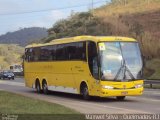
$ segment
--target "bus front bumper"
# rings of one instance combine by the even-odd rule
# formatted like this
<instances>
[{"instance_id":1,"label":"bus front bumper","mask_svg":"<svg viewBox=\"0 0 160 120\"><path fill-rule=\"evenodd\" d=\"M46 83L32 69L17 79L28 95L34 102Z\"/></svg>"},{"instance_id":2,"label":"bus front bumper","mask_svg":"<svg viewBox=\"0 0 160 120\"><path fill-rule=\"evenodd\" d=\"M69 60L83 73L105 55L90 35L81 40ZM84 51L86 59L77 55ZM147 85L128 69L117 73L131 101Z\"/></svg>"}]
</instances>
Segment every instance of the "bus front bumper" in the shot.
<instances>
[{"instance_id":1,"label":"bus front bumper","mask_svg":"<svg viewBox=\"0 0 160 120\"><path fill-rule=\"evenodd\" d=\"M101 97L108 97L123 96L138 96L143 94L143 87L139 88L131 89L110 89L112 90L108 89L101 89L100 96Z\"/></svg>"}]
</instances>

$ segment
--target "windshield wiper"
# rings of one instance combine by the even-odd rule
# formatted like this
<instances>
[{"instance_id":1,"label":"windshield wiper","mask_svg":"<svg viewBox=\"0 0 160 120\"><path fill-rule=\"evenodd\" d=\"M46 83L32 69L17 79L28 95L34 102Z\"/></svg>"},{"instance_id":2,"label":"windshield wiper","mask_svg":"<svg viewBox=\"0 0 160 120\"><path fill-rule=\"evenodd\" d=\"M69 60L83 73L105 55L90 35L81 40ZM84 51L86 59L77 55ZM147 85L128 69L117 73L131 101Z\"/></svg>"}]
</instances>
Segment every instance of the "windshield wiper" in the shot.
<instances>
[{"instance_id":1,"label":"windshield wiper","mask_svg":"<svg viewBox=\"0 0 160 120\"><path fill-rule=\"evenodd\" d=\"M130 77L131 77L131 79L135 80L134 76L133 75L127 66L126 63L125 59L123 57L123 64L121 64L121 66L118 71L114 79L115 82L123 69L124 71L123 79L126 79L126 70L128 72Z\"/></svg>"},{"instance_id":2,"label":"windshield wiper","mask_svg":"<svg viewBox=\"0 0 160 120\"><path fill-rule=\"evenodd\" d=\"M135 80L135 78L127 66L125 62L125 68L124 75L123 79L127 79L125 77L126 70L128 72L130 77L131 77L131 79ZM125 61L125 60L124 59L124 61Z\"/></svg>"}]
</instances>

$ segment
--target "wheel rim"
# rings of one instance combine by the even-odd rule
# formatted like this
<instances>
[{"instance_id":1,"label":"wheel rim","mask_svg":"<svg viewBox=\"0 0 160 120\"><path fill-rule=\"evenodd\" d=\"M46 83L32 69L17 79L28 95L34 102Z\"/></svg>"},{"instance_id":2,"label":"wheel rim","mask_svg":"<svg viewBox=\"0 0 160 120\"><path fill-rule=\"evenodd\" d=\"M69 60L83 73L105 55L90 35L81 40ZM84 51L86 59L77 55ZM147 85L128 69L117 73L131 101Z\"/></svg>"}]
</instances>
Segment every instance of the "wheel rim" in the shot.
<instances>
[{"instance_id":1,"label":"wheel rim","mask_svg":"<svg viewBox=\"0 0 160 120\"><path fill-rule=\"evenodd\" d=\"M86 96L88 95L88 90L85 86L84 90L84 94L83 92L84 96Z\"/></svg>"},{"instance_id":2,"label":"wheel rim","mask_svg":"<svg viewBox=\"0 0 160 120\"><path fill-rule=\"evenodd\" d=\"M48 93L48 87L46 83L44 83L43 86L43 91L45 94Z\"/></svg>"},{"instance_id":3,"label":"wheel rim","mask_svg":"<svg viewBox=\"0 0 160 120\"><path fill-rule=\"evenodd\" d=\"M37 92L40 92L40 85L38 83L37 85L36 89L37 87Z\"/></svg>"},{"instance_id":4,"label":"wheel rim","mask_svg":"<svg viewBox=\"0 0 160 120\"><path fill-rule=\"evenodd\" d=\"M83 93L82 94L84 99L87 100L89 99L89 95L87 86L86 85L83 89Z\"/></svg>"}]
</instances>

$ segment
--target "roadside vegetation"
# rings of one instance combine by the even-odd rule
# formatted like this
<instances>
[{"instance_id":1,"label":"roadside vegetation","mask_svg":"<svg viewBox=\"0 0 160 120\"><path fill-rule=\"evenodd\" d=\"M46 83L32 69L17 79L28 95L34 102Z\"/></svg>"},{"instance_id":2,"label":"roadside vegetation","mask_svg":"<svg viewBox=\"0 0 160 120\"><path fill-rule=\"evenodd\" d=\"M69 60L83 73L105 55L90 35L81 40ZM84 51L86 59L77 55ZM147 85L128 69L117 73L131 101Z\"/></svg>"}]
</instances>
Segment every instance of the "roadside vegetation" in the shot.
<instances>
[{"instance_id":1,"label":"roadside vegetation","mask_svg":"<svg viewBox=\"0 0 160 120\"><path fill-rule=\"evenodd\" d=\"M79 13L75 13L71 14L71 16L66 19L61 20L56 23L48 30L49 36L41 40L41 42L48 42L54 39L59 38L76 36L81 35L89 35L104 36L108 36L112 35L132 37L138 40L139 41L146 64L145 71L145 78L160 78L157 76L160 76L159 70L160 69L155 66L151 66L150 64L156 64L160 62L160 39L159 41L160 35L160 0L112 0L110 4L105 5L92 11Z\"/></svg>"},{"instance_id":2,"label":"roadside vegetation","mask_svg":"<svg viewBox=\"0 0 160 120\"><path fill-rule=\"evenodd\" d=\"M0 44L0 69L3 70L9 69L9 66L13 64L21 64L22 62L22 56L24 53L24 48L18 45L14 44Z\"/></svg>"},{"instance_id":3,"label":"roadside vegetation","mask_svg":"<svg viewBox=\"0 0 160 120\"><path fill-rule=\"evenodd\" d=\"M151 59L153 60L148 60L146 64L146 70L150 71L147 73L146 74L147 78L150 79L160 79L160 60L158 59ZM149 74L149 75L148 76L148 74Z\"/></svg>"},{"instance_id":4,"label":"roadside vegetation","mask_svg":"<svg viewBox=\"0 0 160 120\"><path fill-rule=\"evenodd\" d=\"M66 118L69 119L67 120L72 119L70 120L75 119L79 120L83 118L83 116L81 116L81 114L73 110L57 104L50 103L36 99L34 99L26 97L11 93L2 91L0 91L0 113L4 114L8 114L19 115L20 119L24 120L31 119L48 120L52 119L51 120L55 118L60 119ZM79 116L79 118L75 118L78 116Z\"/></svg>"}]
</instances>

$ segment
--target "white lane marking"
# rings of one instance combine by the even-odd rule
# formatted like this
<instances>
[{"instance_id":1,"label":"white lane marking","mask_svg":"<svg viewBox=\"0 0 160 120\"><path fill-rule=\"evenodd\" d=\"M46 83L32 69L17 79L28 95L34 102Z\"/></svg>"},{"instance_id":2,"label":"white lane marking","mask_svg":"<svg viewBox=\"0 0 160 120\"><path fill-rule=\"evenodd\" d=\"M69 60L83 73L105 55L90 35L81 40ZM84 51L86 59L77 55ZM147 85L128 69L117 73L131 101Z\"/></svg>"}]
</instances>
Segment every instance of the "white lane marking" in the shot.
<instances>
[{"instance_id":1,"label":"white lane marking","mask_svg":"<svg viewBox=\"0 0 160 120\"><path fill-rule=\"evenodd\" d=\"M154 89L148 88L144 88L144 91L159 91L159 89Z\"/></svg>"},{"instance_id":2,"label":"white lane marking","mask_svg":"<svg viewBox=\"0 0 160 120\"><path fill-rule=\"evenodd\" d=\"M8 81L0 81L0 84L10 85L17 86L23 86L24 88L25 84L23 83L16 82Z\"/></svg>"},{"instance_id":3,"label":"white lane marking","mask_svg":"<svg viewBox=\"0 0 160 120\"><path fill-rule=\"evenodd\" d=\"M160 95L160 93L157 91L144 91L144 94L151 94L156 95Z\"/></svg>"},{"instance_id":4,"label":"white lane marking","mask_svg":"<svg viewBox=\"0 0 160 120\"><path fill-rule=\"evenodd\" d=\"M160 100L152 99L145 97L147 98L140 98L139 96L139 98L131 96L128 97L134 98L138 100L148 101L159 102L160 102Z\"/></svg>"},{"instance_id":5,"label":"white lane marking","mask_svg":"<svg viewBox=\"0 0 160 120\"><path fill-rule=\"evenodd\" d=\"M121 114L122 113L127 111L127 113L140 113L149 114L150 112L141 111L137 110L130 109L117 107L109 106L99 104L91 103L82 102L78 101L78 104L81 104L87 106L97 106L97 108L108 108L106 110L112 109L116 110L114 109L120 110ZM77 102L76 102L69 100L65 101L67 100L64 101L58 100L58 102L56 98L54 98L54 99L57 104L68 105L68 103L73 105L77 105ZM53 101L53 98L52 99Z\"/></svg>"},{"instance_id":6,"label":"white lane marking","mask_svg":"<svg viewBox=\"0 0 160 120\"><path fill-rule=\"evenodd\" d=\"M130 109L118 107L108 106L100 104L92 103L90 103L86 102L88 103L84 102L78 101L78 105L79 104L83 104L81 105L85 104L84 105L92 106L96 106L99 107L97 108L102 107L110 109L114 109L121 110L122 113L122 109L124 111L127 111L131 113L138 113L151 114L150 112L142 111L140 110ZM76 106L77 103L77 102L76 102L69 100L65 101L67 100L63 101L60 102L60 100L58 101L61 105L61 102L66 103L70 102L71 104L75 104ZM58 100L56 98L53 100ZM52 99L53 99L53 98L52 97Z\"/></svg>"},{"instance_id":7,"label":"white lane marking","mask_svg":"<svg viewBox=\"0 0 160 120\"><path fill-rule=\"evenodd\" d=\"M95 105L101 107L112 109L115 109L123 111L121 110L126 111L133 113L144 113L149 114L149 112L142 111L138 110L130 109L118 107L109 106L98 104L93 103L89 103L87 104ZM84 102L79 102L83 104ZM87 103L85 103L85 104L86 104Z\"/></svg>"},{"instance_id":8,"label":"white lane marking","mask_svg":"<svg viewBox=\"0 0 160 120\"><path fill-rule=\"evenodd\" d=\"M149 114L151 112L147 112L139 110L130 109L117 107L109 106L102 106L104 107L108 107L109 108L122 110L131 111L133 113L142 113Z\"/></svg>"}]
</instances>

